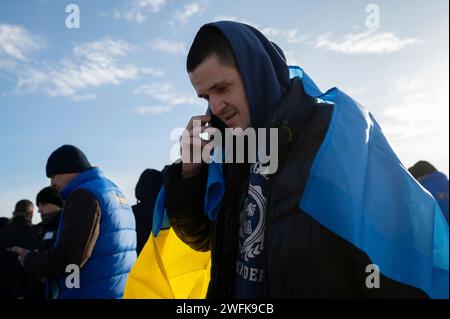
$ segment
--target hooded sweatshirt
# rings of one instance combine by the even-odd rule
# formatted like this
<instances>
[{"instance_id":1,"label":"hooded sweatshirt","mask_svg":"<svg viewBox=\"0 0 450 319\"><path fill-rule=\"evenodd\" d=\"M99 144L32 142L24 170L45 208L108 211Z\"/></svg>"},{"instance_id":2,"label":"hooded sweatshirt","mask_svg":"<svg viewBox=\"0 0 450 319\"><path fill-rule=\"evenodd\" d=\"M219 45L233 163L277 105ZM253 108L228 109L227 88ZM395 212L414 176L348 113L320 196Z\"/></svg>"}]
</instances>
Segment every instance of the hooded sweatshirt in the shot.
<instances>
[{"instance_id":1,"label":"hooded sweatshirt","mask_svg":"<svg viewBox=\"0 0 450 319\"><path fill-rule=\"evenodd\" d=\"M270 120L274 111L290 87L289 70L280 48L270 41L260 32L251 26L234 22L222 21L205 25L220 30L227 39L232 50L244 87L251 115L251 127L255 129L262 128L267 128L271 126ZM238 249L236 259L236 275L235 298L265 298L264 285L264 238L266 222L266 213L268 193L268 177L260 173L261 164L258 162L251 165L248 172L248 184L247 195L240 207Z\"/></svg>"}]
</instances>

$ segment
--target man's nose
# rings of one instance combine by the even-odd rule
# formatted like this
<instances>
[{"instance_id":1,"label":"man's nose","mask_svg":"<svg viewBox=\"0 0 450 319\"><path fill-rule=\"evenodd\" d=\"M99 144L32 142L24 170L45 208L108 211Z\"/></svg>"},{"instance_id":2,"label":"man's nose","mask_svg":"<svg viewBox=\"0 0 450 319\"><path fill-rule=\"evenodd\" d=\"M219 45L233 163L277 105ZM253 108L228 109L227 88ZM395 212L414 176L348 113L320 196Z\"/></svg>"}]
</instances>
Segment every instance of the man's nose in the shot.
<instances>
[{"instance_id":1,"label":"man's nose","mask_svg":"<svg viewBox=\"0 0 450 319\"><path fill-rule=\"evenodd\" d=\"M223 99L213 95L210 95L209 102L209 103L211 110L214 115L219 116L224 108L226 104L224 103Z\"/></svg>"}]
</instances>

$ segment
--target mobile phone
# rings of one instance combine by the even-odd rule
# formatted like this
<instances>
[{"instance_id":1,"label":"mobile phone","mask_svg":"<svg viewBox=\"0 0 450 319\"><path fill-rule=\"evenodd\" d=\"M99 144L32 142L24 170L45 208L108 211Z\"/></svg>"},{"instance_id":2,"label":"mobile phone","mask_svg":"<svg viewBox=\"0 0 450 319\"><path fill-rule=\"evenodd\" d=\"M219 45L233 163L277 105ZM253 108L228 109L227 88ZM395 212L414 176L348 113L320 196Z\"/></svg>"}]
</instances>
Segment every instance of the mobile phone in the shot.
<instances>
[{"instance_id":1,"label":"mobile phone","mask_svg":"<svg viewBox=\"0 0 450 319\"><path fill-rule=\"evenodd\" d=\"M213 115L210 107L208 103L208 106L206 112L205 112L207 116L209 116L211 119L212 122ZM211 126L211 123L210 122L206 123L209 125L207 126Z\"/></svg>"},{"instance_id":2,"label":"mobile phone","mask_svg":"<svg viewBox=\"0 0 450 319\"><path fill-rule=\"evenodd\" d=\"M225 124L216 116L213 114L211 109L209 105L206 111L206 115L207 115L212 119L210 120L212 121L208 122L208 126L216 128L220 130L222 130L225 128Z\"/></svg>"}]
</instances>

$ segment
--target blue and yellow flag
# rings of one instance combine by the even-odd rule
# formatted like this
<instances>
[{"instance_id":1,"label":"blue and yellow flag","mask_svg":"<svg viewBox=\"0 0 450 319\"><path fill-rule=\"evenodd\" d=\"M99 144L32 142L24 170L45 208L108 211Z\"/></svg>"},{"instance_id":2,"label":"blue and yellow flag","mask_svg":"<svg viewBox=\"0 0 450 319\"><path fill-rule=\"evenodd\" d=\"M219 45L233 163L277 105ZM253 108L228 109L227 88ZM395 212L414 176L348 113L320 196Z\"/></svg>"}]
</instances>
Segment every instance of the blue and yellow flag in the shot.
<instances>
[{"instance_id":1,"label":"blue and yellow flag","mask_svg":"<svg viewBox=\"0 0 450 319\"><path fill-rule=\"evenodd\" d=\"M181 241L176 235L172 229L165 229L160 231L157 237L151 235L128 276L124 294L124 299L204 299L206 295L209 282L210 264L210 252L198 252L193 250Z\"/></svg>"},{"instance_id":2,"label":"blue and yellow flag","mask_svg":"<svg viewBox=\"0 0 450 319\"><path fill-rule=\"evenodd\" d=\"M373 116L349 96L335 87L322 95L310 78L299 67L291 67L291 76L301 76L307 93L334 105L332 118L325 138L312 165L309 177L299 207L327 228L364 251L383 274L395 280L421 289L433 298L448 298L449 244L449 230L438 204L429 192L422 187L409 173L396 155Z\"/></svg>"},{"instance_id":3,"label":"blue and yellow flag","mask_svg":"<svg viewBox=\"0 0 450 319\"><path fill-rule=\"evenodd\" d=\"M434 198L409 173L398 158L372 114L336 87L323 94L305 72L300 67L290 67L290 77L300 77L307 94L317 98L323 102L333 104L333 115L325 138L312 165L305 189L298 206L322 225L353 244L366 253L383 274L392 279L422 289L432 298L449 298L449 229L442 212ZM205 214L212 220L216 220L224 192L224 183L221 164L213 161L209 166L204 205ZM169 222L164 209L164 187L158 199L154 214L154 233Z\"/></svg>"}]
</instances>

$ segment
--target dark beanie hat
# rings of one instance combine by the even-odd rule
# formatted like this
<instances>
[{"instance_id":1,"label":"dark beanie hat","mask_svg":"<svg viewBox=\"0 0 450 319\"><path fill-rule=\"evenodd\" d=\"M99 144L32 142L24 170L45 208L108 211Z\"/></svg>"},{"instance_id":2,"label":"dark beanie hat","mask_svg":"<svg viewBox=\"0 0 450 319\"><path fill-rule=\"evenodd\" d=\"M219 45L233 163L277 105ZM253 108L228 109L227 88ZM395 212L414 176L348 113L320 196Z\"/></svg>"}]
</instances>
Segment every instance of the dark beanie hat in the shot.
<instances>
[{"instance_id":1,"label":"dark beanie hat","mask_svg":"<svg viewBox=\"0 0 450 319\"><path fill-rule=\"evenodd\" d=\"M151 198L155 199L159 192L162 185L162 172L154 169L146 169L141 175L135 189L135 194L136 198L140 201L145 201L146 199L150 200Z\"/></svg>"},{"instance_id":2,"label":"dark beanie hat","mask_svg":"<svg viewBox=\"0 0 450 319\"><path fill-rule=\"evenodd\" d=\"M36 201L36 205L43 204L53 204L59 207L63 207L64 206L64 202L62 198L60 196L58 191L50 187L47 187L43 189L37 194Z\"/></svg>"},{"instance_id":3,"label":"dark beanie hat","mask_svg":"<svg viewBox=\"0 0 450 319\"><path fill-rule=\"evenodd\" d=\"M419 161L407 170L409 170L409 171L416 179L429 174L436 172L437 170L433 165L426 161Z\"/></svg>"},{"instance_id":4,"label":"dark beanie hat","mask_svg":"<svg viewBox=\"0 0 450 319\"><path fill-rule=\"evenodd\" d=\"M77 173L82 172L88 169L93 168L85 155L81 150L74 146L70 145L63 145L52 153L48 159L46 167L46 175L50 178L55 175L59 174L68 173Z\"/></svg>"}]
</instances>

